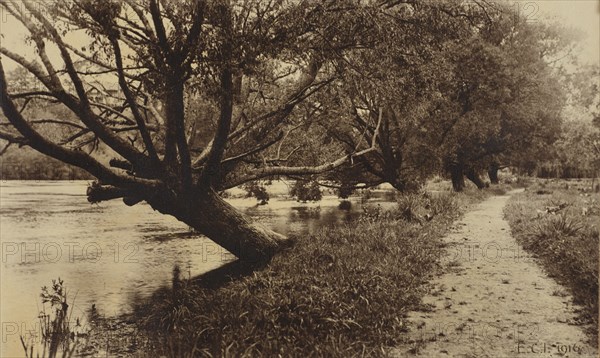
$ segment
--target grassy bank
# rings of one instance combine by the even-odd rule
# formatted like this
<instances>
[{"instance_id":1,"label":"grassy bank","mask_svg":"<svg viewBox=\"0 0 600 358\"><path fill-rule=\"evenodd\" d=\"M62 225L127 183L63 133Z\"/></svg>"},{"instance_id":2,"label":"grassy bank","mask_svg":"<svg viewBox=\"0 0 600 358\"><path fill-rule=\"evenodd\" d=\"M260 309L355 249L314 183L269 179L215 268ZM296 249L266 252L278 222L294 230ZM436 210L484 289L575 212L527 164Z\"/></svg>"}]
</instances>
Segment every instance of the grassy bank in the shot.
<instances>
[{"instance_id":1,"label":"grassy bank","mask_svg":"<svg viewBox=\"0 0 600 358\"><path fill-rule=\"evenodd\" d=\"M547 272L570 290L576 303L583 305L584 309L579 315L580 323L589 324L593 327L588 332L593 343L597 343L598 321L598 254L600 215L600 194L590 191L591 186L590 181L547 180L549 181L539 181L524 192L511 198L505 210L513 234L522 246L537 257ZM557 291L557 295L563 294Z\"/></svg>"},{"instance_id":2,"label":"grassy bank","mask_svg":"<svg viewBox=\"0 0 600 358\"><path fill-rule=\"evenodd\" d=\"M136 320L150 343L142 348L144 354L174 356L329 356L384 355L385 348L392 346L404 335L406 313L417 308L426 288L425 284L439 269L439 260L443 252L440 239L452 223L469 204L482 200L488 192L469 191L462 194L411 195L402 197L396 210L386 212L376 209L365 212L357 223L323 230L314 236L298 238L295 247L276 256L268 267L217 289L198 288L193 282L179 279L177 269L174 273L173 287L160 291L136 310Z\"/></svg>"}]
</instances>

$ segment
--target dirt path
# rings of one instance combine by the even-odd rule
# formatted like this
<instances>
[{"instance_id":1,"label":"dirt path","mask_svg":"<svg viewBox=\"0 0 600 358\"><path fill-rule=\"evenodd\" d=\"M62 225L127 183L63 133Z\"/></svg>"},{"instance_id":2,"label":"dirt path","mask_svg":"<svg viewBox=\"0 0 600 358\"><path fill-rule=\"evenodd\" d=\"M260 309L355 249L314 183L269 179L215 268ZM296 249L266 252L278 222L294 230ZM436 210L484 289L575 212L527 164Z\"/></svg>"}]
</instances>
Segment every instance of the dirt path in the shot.
<instances>
[{"instance_id":1,"label":"dirt path","mask_svg":"<svg viewBox=\"0 0 600 358\"><path fill-rule=\"evenodd\" d=\"M453 227L452 232L444 239L448 244L449 255L445 260L445 274L432 281L432 291L423 299L428 308L422 311L409 313L410 328L409 341L392 352L394 356L402 357L415 355L426 357L597 357L597 350L586 343L582 327L574 325L575 309L571 297L564 288L548 277L530 256L520 248L510 234L509 224L503 219L503 209L510 196L495 196L478 205Z\"/></svg>"}]
</instances>

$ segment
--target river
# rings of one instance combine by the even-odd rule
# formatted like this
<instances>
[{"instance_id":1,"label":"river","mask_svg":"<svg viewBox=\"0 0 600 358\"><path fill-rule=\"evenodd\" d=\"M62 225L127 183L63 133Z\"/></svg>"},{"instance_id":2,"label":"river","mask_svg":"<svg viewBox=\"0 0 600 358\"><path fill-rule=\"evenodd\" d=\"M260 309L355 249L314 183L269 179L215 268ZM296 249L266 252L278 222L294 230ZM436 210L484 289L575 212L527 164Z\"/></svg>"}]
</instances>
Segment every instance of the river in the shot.
<instances>
[{"instance_id":1,"label":"river","mask_svg":"<svg viewBox=\"0 0 600 358\"><path fill-rule=\"evenodd\" d=\"M160 287L169 283L174 265L179 265L184 276L195 276L215 268L234 259L230 254L172 217L154 211L144 203L129 208L119 200L92 204L88 203L85 194L88 181L2 181L0 185L0 236L2 260L0 278L0 318L2 325L1 357L23 355L19 336L38 329L37 315L41 308L40 294L42 286L50 286L53 279L62 278L68 291L68 298L74 317L84 317L93 303L100 313L110 316L127 312L135 300L150 294ZM230 191L230 203L271 228L281 233L304 235L313 233L321 227L351 220L367 205L390 204L381 193L366 202L359 197L351 198L352 206L348 211L338 208L340 201L334 195L326 195L319 203L299 203L287 197L286 183L276 182L268 190L273 193L268 205L257 206L254 198L243 198L240 190Z\"/></svg>"}]
</instances>

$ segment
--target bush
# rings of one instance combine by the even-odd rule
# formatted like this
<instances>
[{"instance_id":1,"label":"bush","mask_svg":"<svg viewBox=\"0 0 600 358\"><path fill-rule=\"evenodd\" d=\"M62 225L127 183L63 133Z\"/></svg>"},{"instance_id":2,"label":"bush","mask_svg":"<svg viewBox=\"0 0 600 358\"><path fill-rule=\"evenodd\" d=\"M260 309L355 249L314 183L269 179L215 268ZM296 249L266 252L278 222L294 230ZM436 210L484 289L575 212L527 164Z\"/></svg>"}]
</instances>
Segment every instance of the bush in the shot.
<instances>
[{"instance_id":1,"label":"bush","mask_svg":"<svg viewBox=\"0 0 600 358\"><path fill-rule=\"evenodd\" d=\"M550 240L556 237L575 236L581 232L584 228L583 222L580 218L567 215L568 213L564 212L558 215L549 215L544 218L536 225L534 225L534 234L538 241L546 240Z\"/></svg>"},{"instance_id":2,"label":"bush","mask_svg":"<svg viewBox=\"0 0 600 358\"><path fill-rule=\"evenodd\" d=\"M290 191L290 195L296 198L296 200L301 202L314 201L320 201L322 198L322 193L319 186L318 182L314 181L307 181L297 180L292 187Z\"/></svg>"},{"instance_id":3,"label":"bush","mask_svg":"<svg viewBox=\"0 0 600 358\"><path fill-rule=\"evenodd\" d=\"M434 195L430 200L430 208L432 216L436 216L444 213L457 212L459 208L455 196L451 194L447 193L441 193L443 194Z\"/></svg>"},{"instance_id":4,"label":"bush","mask_svg":"<svg viewBox=\"0 0 600 358\"><path fill-rule=\"evenodd\" d=\"M407 221L419 221L423 215L422 212L424 209L424 203L428 198L423 197L418 194L411 194L402 195L398 200L398 213L400 218Z\"/></svg>"},{"instance_id":5,"label":"bush","mask_svg":"<svg viewBox=\"0 0 600 358\"><path fill-rule=\"evenodd\" d=\"M424 219L429 220L434 217L440 215L448 215L449 213L458 212L459 208L456 198L457 194L453 193L448 193L430 194L426 192L422 192L420 193L411 193L400 196L398 200L397 217L409 222L420 222ZM485 196L481 196L482 200Z\"/></svg>"},{"instance_id":6,"label":"bush","mask_svg":"<svg viewBox=\"0 0 600 358\"><path fill-rule=\"evenodd\" d=\"M352 195L354 191L354 187L351 185L343 185L336 189L336 193L338 197L342 199L346 199L351 195Z\"/></svg>"},{"instance_id":7,"label":"bush","mask_svg":"<svg viewBox=\"0 0 600 358\"><path fill-rule=\"evenodd\" d=\"M270 197L265 187L256 182L250 182L243 185L243 188L246 192L246 197L254 197L258 200L260 205L264 205L268 203Z\"/></svg>"},{"instance_id":8,"label":"bush","mask_svg":"<svg viewBox=\"0 0 600 358\"><path fill-rule=\"evenodd\" d=\"M373 223L361 222L358 228L347 226L331 230L324 230L316 236L301 241L296 248L275 258L270 267L249 277L214 291L184 285L154 305L150 311L152 315L145 321L147 330L152 331L156 338L155 354L190 353L197 347L195 355L232 356L304 356L308 355L329 356L350 356L363 352L369 355L381 354L381 347L396 344L405 328L405 310L416 308L424 289L421 284L433 270L441 252L437 241L421 234L409 226L399 230L396 221Z\"/></svg>"},{"instance_id":9,"label":"bush","mask_svg":"<svg viewBox=\"0 0 600 358\"><path fill-rule=\"evenodd\" d=\"M350 201L346 200L342 200L339 204L338 207L340 210L349 211L350 211L352 207L352 203Z\"/></svg>"}]
</instances>

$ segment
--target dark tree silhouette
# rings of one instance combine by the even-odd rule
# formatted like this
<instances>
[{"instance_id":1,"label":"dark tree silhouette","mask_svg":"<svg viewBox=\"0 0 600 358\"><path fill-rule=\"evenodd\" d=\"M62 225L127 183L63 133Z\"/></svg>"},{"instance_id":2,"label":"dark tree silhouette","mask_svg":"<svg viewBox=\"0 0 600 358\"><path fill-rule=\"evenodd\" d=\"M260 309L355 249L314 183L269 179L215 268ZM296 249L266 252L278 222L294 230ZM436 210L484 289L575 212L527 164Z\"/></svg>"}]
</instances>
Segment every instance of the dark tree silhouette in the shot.
<instances>
[{"instance_id":1,"label":"dark tree silhouette","mask_svg":"<svg viewBox=\"0 0 600 358\"><path fill-rule=\"evenodd\" d=\"M220 198L217 191L255 180L275 176L299 176L323 173L370 152L377 134L350 153L330 146L325 161L311 165L284 165L284 158L294 158L294 148L289 141L281 145L286 133L303 120L295 108L331 84L337 73L331 69L332 58L342 58L347 51L364 46L359 35L374 25L371 15L381 8L352 1L335 2L259 1L187 1L173 2L128 0L97 2L89 0L73 0L64 2L4 1L0 4L5 12L23 24L35 49L36 59L5 47L0 47L0 103L7 121L0 133L2 140L28 146L44 154L87 171L98 180L88 188L88 199L92 202L121 198L129 206L146 200L156 211L175 216L245 261L261 262L269 259L285 241L285 237L251 221ZM32 100L63 104L71 116L49 119L67 130L61 138L52 138L43 128L45 124L30 117L27 107ZM3 64L9 58L34 76L40 88L23 91L8 83ZM93 149L101 145L114 156L110 161L95 155ZM49 46L59 49L60 61L50 56ZM75 34L87 41L83 46L73 39ZM109 88L108 83L118 83L118 87ZM270 149L279 144L276 153Z\"/></svg>"}]
</instances>

